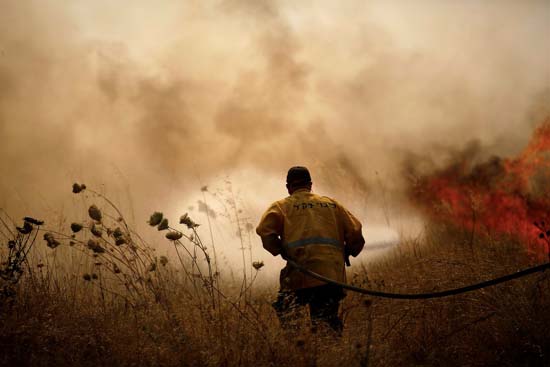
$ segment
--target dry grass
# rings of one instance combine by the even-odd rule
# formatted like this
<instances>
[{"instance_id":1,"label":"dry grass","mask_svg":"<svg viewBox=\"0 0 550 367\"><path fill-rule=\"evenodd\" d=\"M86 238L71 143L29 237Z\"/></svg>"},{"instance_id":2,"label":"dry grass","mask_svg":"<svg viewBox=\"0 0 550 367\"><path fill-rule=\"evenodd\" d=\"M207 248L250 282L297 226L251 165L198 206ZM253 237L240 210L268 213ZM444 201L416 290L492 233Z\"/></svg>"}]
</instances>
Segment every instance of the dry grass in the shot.
<instances>
[{"instance_id":1,"label":"dry grass","mask_svg":"<svg viewBox=\"0 0 550 367\"><path fill-rule=\"evenodd\" d=\"M89 211L91 218L76 235L50 232L61 245L50 250L40 238L22 264L24 271L22 278L4 280L0 306L0 364L7 366L182 366L335 366L550 366L550 313L550 282L547 274L535 275L488 289L449 298L424 301L402 301L368 298L349 292L342 309L346 327L341 341L324 334L312 334L304 321L301 333L292 335L281 332L271 306L275 289L264 289L251 283L222 281L191 221L183 217L184 230L167 229L174 240L164 239L175 251L169 260L156 256L154 250L129 227L115 207L95 192L100 218L94 208ZM472 234L434 224L424 238L407 241L385 258L365 269L356 265L350 277L354 284L387 291L419 292L446 289L509 273L533 264L536 260L520 244L509 238L477 237L472 244ZM37 227L29 234L8 233L9 222L6 218L2 244L2 262L7 258L7 242L10 236L35 236ZM122 237L125 243L115 244Z\"/></svg>"}]
</instances>

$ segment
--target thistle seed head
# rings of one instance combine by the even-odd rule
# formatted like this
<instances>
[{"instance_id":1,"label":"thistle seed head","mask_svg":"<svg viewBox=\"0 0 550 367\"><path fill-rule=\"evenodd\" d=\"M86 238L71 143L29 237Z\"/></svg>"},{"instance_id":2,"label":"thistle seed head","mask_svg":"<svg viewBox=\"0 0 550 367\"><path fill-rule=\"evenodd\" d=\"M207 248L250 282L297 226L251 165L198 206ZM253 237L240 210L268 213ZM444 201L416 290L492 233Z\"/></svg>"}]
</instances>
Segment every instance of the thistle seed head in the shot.
<instances>
[{"instance_id":1,"label":"thistle seed head","mask_svg":"<svg viewBox=\"0 0 550 367\"><path fill-rule=\"evenodd\" d=\"M94 223L91 228L90 230L92 234L96 237L102 237L103 232L101 228Z\"/></svg>"},{"instance_id":2,"label":"thistle seed head","mask_svg":"<svg viewBox=\"0 0 550 367\"><path fill-rule=\"evenodd\" d=\"M44 234L44 239L47 243L47 246L53 249L57 247L61 244L60 242L56 240L52 233L48 232Z\"/></svg>"},{"instance_id":3,"label":"thistle seed head","mask_svg":"<svg viewBox=\"0 0 550 367\"><path fill-rule=\"evenodd\" d=\"M190 230L199 226L199 224L195 223L188 215L186 212L185 214L180 217L180 224L185 224Z\"/></svg>"},{"instance_id":4,"label":"thistle seed head","mask_svg":"<svg viewBox=\"0 0 550 367\"><path fill-rule=\"evenodd\" d=\"M87 244L87 247L97 254L106 252L105 251L105 249L94 240L90 239Z\"/></svg>"},{"instance_id":5,"label":"thistle seed head","mask_svg":"<svg viewBox=\"0 0 550 367\"><path fill-rule=\"evenodd\" d=\"M24 217L24 221L34 225L40 226L44 224L44 221L38 220L34 218L30 217Z\"/></svg>"},{"instance_id":6,"label":"thistle seed head","mask_svg":"<svg viewBox=\"0 0 550 367\"><path fill-rule=\"evenodd\" d=\"M156 226L160 224L163 218L163 213L161 212L154 212L150 217L149 221L148 222L150 226Z\"/></svg>"},{"instance_id":7,"label":"thistle seed head","mask_svg":"<svg viewBox=\"0 0 550 367\"><path fill-rule=\"evenodd\" d=\"M112 234L114 236L112 237L119 238L123 236L123 233L121 229L119 228L121 227L117 227L113 232Z\"/></svg>"},{"instance_id":8,"label":"thistle seed head","mask_svg":"<svg viewBox=\"0 0 550 367\"><path fill-rule=\"evenodd\" d=\"M86 189L86 185L84 184L82 184L74 183L72 187L72 192L76 194L77 194Z\"/></svg>"},{"instance_id":9,"label":"thistle seed head","mask_svg":"<svg viewBox=\"0 0 550 367\"><path fill-rule=\"evenodd\" d=\"M170 240L175 241L181 239L183 235L182 233L174 231L171 231L167 233L165 237Z\"/></svg>"},{"instance_id":10,"label":"thistle seed head","mask_svg":"<svg viewBox=\"0 0 550 367\"><path fill-rule=\"evenodd\" d=\"M89 207L88 211L89 217L98 222L100 222L102 218L102 214L98 207L95 205L93 205Z\"/></svg>"},{"instance_id":11,"label":"thistle seed head","mask_svg":"<svg viewBox=\"0 0 550 367\"><path fill-rule=\"evenodd\" d=\"M83 225L79 223L72 223L71 225L71 229L73 233L76 233L80 231L81 229L82 231Z\"/></svg>"},{"instance_id":12,"label":"thistle seed head","mask_svg":"<svg viewBox=\"0 0 550 367\"><path fill-rule=\"evenodd\" d=\"M72 190L73 193L77 194L81 192L82 190L81 185L77 183L73 183Z\"/></svg>"},{"instance_id":13,"label":"thistle seed head","mask_svg":"<svg viewBox=\"0 0 550 367\"><path fill-rule=\"evenodd\" d=\"M23 225L23 227L16 227L18 231L22 234L28 234L32 231L33 227L29 222L25 221Z\"/></svg>"},{"instance_id":14,"label":"thistle seed head","mask_svg":"<svg viewBox=\"0 0 550 367\"><path fill-rule=\"evenodd\" d=\"M119 237L115 239L115 244L116 246L120 246L126 244L127 242L125 238L123 237Z\"/></svg>"},{"instance_id":15,"label":"thistle seed head","mask_svg":"<svg viewBox=\"0 0 550 367\"><path fill-rule=\"evenodd\" d=\"M168 219L164 218L158 225L158 227L157 227L159 231L165 230L169 228L169 226Z\"/></svg>"}]
</instances>

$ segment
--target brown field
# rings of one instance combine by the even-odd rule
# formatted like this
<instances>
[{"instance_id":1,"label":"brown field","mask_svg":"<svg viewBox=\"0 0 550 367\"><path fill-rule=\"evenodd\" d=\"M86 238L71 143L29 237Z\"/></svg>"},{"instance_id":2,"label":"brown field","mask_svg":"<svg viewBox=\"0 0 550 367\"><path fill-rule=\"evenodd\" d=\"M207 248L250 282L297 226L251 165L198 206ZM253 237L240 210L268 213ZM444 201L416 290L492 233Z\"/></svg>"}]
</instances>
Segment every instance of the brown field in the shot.
<instances>
[{"instance_id":1,"label":"brown field","mask_svg":"<svg viewBox=\"0 0 550 367\"><path fill-rule=\"evenodd\" d=\"M229 278L215 263L196 231L192 220L184 218L181 232L167 229L159 233L159 240L174 247L174 257L155 256L155 249L129 227L116 208L100 195L92 192L93 201L102 211L89 210L90 218L79 232L46 230L48 223L25 234L17 233L6 213L2 213L2 295L0 307L0 365L5 366L397 366L548 366L550 362L550 312L550 281L547 273L533 275L490 288L447 298L431 300L392 300L366 297L348 292L341 311L345 320L344 336L339 340L323 332L311 333L306 315L298 333L283 333L271 305L277 288L254 284L254 279ZM507 235L497 238L433 223L421 238L404 240L390 254L366 267L355 264L348 273L350 282L368 288L387 291L415 293L453 288L510 273L546 261L530 253L519 241ZM169 232L174 239L183 235L179 240L163 239ZM154 225L161 219L151 217Z\"/></svg>"},{"instance_id":2,"label":"brown field","mask_svg":"<svg viewBox=\"0 0 550 367\"><path fill-rule=\"evenodd\" d=\"M283 332L273 309L281 260L264 251L254 230L268 204L285 196L285 177L290 166L303 165L311 171L313 192L334 197L362 221L367 243L379 246L351 259L347 281L355 286L387 292L418 293L448 290L504 276L550 260L550 0L453 1L449 0L313 0L130 0L0 0L0 366L390 366L550 366L550 270L479 290L445 298L422 300L381 299L348 292L340 310L346 325L341 339L323 330L312 331L306 310L295 333ZM68 192L72 179L89 185L74 184L72 194Z\"/></svg>"}]
</instances>

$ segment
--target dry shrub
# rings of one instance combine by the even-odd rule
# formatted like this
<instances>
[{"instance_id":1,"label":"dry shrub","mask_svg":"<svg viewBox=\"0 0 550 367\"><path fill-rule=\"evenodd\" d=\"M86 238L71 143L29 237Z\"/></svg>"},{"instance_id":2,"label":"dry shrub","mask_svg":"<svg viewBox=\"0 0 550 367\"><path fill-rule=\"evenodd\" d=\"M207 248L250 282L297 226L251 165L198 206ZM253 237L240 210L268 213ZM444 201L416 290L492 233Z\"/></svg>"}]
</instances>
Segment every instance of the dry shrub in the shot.
<instances>
[{"instance_id":1,"label":"dry shrub","mask_svg":"<svg viewBox=\"0 0 550 367\"><path fill-rule=\"evenodd\" d=\"M13 285L9 303L3 298L0 310L0 364L7 366L44 365L67 366L145 366L149 365L178 366L279 366L332 366L336 365L359 366L460 366L467 365L530 366L549 365L550 343L547 332L550 323L549 274L537 274L494 287L449 298L421 301L402 301L370 298L350 293L341 307L346 326L341 340L326 333L311 333L306 315L298 333L286 333L281 330L271 305L275 290L258 287L250 280L245 286L223 282L196 230L197 224L185 215L181 217L182 230L171 227L161 212L153 213L148 223L165 233L166 243L174 248L174 257L157 257L152 247L128 225L120 212L108 199L78 184L74 193L88 192L96 202L89 207L87 223L75 223L65 232L48 231L47 239L22 262L23 276ZM405 241L384 259L365 267L356 264L350 278L354 284L385 291L422 292L451 288L506 274L533 265L535 261L522 244L510 237L477 236L472 244L471 232L432 223L424 238ZM3 223L2 261L8 255L10 223ZM44 231L34 224L30 232L20 236L36 236ZM261 271L261 263L249 264L254 271ZM54 241L60 245L47 248Z\"/></svg>"}]
</instances>

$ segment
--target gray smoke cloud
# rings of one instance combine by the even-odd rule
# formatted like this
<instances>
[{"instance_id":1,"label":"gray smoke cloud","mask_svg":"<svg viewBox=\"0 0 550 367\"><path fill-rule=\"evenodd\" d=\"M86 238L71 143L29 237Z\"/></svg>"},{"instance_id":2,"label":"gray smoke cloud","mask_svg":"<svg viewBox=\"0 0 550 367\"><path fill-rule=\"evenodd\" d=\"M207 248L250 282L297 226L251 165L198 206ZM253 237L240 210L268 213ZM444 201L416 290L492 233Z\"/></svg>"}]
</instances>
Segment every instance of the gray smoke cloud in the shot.
<instances>
[{"instance_id":1,"label":"gray smoke cloud","mask_svg":"<svg viewBox=\"0 0 550 367\"><path fill-rule=\"evenodd\" d=\"M550 3L546 1L393 1L344 1L208 1L118 2L3 0L0 18L0 206L18 214L50 215L66 202L72 181L86 182L114 196L116 201L140 218L155 208L180 206L186 194L234 174L245 192L256 192L260 207L284 193L283 179L288 167L297 164L310 166L317 187L345 202L378 205L380 189L396 192L403 186L402 163L414 157L441 165L449 153L477 141L484 154L515 154L528 140L533 127L550 112Z\"/></svg>"}]
</instances>

